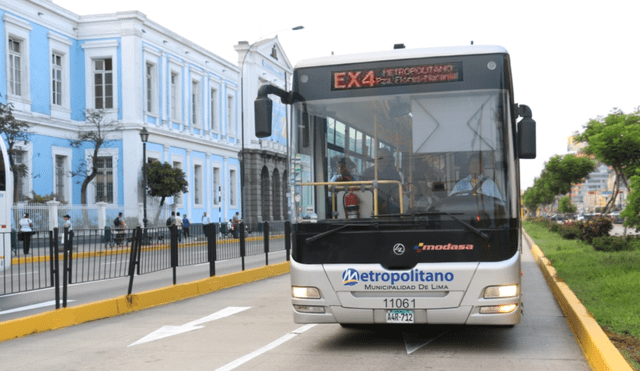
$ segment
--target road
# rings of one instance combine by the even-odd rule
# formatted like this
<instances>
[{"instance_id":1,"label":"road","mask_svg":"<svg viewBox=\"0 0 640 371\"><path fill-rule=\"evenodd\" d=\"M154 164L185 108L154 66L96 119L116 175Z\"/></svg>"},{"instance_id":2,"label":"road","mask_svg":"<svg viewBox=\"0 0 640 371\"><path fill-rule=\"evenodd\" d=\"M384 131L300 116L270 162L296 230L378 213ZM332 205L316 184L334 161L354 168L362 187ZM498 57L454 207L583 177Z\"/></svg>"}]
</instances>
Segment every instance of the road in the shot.
<instances>
[{"instance_id":1,"label":"road","mask_svg":"<svg viewBox=\"0 0 640 371\"><path fill-rule=\"evenodd\" d=\"M625 227L621 224L613 224L613 228L610 232L609 234L611 235L618 236L623 236ZM627 228L627 235L640 235L640 231L639 233L635 228Z\"/></svg>"},{"instance_id":2,"label":"road","mask_svg":"<svg viewBox=\"0 0 640 371\"><path fill-rule=\"evenodd\" d=\"M528 248L524 248L523 267L524 316L521 323L513 328L473 326L387 327L344 328L331 324L310 326L293 323L291 315L289 277L285 275L138 312L0 343L0 368L15 370L100 370L104 369L167 370L323 370L387 370L408 369L451 370L590 370L587 363Z\"/></svg>"}]
</instances>

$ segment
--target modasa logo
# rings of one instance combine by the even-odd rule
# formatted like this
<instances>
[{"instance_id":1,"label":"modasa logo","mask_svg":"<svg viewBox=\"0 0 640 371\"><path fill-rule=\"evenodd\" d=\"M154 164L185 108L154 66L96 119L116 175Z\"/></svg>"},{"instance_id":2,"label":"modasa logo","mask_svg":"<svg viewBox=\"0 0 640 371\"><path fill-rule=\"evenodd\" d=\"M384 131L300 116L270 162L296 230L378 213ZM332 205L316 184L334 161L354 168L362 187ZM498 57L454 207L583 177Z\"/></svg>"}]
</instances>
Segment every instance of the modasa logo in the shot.
<instances>
[{"instance_id":1,"label":"modasa logo","mask_svg":"<svg viewBox=\"0 0 640 371\"><path fill-rule=\"evenodd\" d=\"M450 272L431 272L414 269L408 272L374 272L372 271L359 273L356 269L350 268L344 271L342 275L343 285L346 286L354 286L360 282L382 282L389 283L392 285L399 282L405 283L420 282L450 282L454 280L454 273Z\"/></svg>"},{"instance_id":2,"label":"modasa logo","mask_svg":"<svg viewBox=\"0 0 640 371\"><path fill-rule=\"evenodd\" d=\"M423 251L446 250L473 250L475 245L471 244L451 244L451 243L439 245L427 245L423 243L418 243L420 245L414 246L414 250L418 253Z\"/></svg>"}]
</instances>

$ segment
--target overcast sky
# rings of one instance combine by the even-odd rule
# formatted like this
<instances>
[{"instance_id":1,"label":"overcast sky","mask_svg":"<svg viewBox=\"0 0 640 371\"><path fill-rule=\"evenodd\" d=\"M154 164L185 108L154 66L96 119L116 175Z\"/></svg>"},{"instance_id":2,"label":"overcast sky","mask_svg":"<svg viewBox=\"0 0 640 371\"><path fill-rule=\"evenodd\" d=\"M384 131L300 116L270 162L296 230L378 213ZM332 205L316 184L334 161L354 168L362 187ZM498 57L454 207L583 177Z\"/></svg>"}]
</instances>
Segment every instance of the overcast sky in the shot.
<instances>
[{"instance_id":1,"label":"overcast sky","mask_svg":"<svg viewBox=\"0 0 640 371\"><path fill-rule=\"evenodd\" d=\"M303 59L335 54L387 50L397 43L403 43L409 48L468 45L473 41L475 45L502 45L511 54L516 103L529 105L537 124L537 160L521 160L521 183L523 190L531 186L550 157L567 152L567 137L576 131L581 131L589 119L607 115L615 106L629 113L640 105L640 2L625 0L613 0L597 2L554 0L522 1L430 1L380 1L326 0L313 2L276 0L224 1L183 0L173 3L154 0L53 0L59 5L78 15L109 13L128 10L138 10L154 21L233 63L237 63L237 55L233 47L240 40L251 42L277 34L292 65ZM301 31L282 31L299 25L305 26Z\"/></svg>"}]
</instances>

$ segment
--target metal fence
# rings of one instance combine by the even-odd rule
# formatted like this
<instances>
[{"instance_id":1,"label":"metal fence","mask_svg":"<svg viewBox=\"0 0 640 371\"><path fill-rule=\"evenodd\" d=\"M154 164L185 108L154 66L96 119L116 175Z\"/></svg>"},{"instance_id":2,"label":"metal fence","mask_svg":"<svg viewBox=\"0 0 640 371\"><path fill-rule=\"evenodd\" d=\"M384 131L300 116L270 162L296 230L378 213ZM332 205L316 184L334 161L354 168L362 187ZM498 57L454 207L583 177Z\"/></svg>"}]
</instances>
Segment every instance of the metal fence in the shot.
<instances>
[{"instance_id":1,"label":"metal fence","mask_svg":"<svg viewBox=\"0 0 640 371\"><path fill-rule=\"evenodd\" d=\"M11 265L0 271L0 295L52 287L55 283L54 274L59 272L57 260L61 262L68 284L95 281L128 276L134 264L138 275L179 267L208 263L212 265L211 273L215 274L215 261L241 258L244 270L244 257L265 254L267 265L269 253L287 249L285 242L285 223L263 223L257 231L247 230L236 238L228 233L223 234L219 225L213 223L206 228L201 224L193 224L188 228L179 229L166 227L141 229L113 229L108 226L103 229L74 229L68 236L68 245L64 243L63 230L37 231L27 235L15 232L10 232L10 238L0 234L0 244L10 243Z\"/></svg>"}]
</instances>

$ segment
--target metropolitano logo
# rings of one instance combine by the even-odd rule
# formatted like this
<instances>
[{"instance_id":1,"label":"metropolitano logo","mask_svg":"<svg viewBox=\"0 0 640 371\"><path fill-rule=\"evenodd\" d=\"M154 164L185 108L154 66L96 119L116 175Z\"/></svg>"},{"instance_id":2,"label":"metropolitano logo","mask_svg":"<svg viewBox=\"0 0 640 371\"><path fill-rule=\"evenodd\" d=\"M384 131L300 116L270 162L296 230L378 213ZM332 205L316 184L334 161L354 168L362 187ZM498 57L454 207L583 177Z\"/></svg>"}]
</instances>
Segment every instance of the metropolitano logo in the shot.
<instances>
[{"instance_id":1,"label":"metropolitano logo","mask_svg":"<svg viewBox=\"0 0 640 371\"><path fill-rule=\"evenodd\" d=\"M359 282L359 272L352 268L348 268L350 269L345 270L342 275L343 283L344 286L353 286L358 284Z\"/></svg>"},{"instance_id":2,"label":"metropolitano logo","mask_svg":"<svg viewBox=\"0 0 640 371\"><path fill-rule=\"evenodd\" d=\"M391 283L391 285L398 283L413 283L450 282L454 281L454 272L432 271L425 271L418 269L413 269L409 271L399 272L383 272L365 271L361 273L352 267L344 271L342 275L343 285L346 286L354 286L361 282L378 282Z\"/></svg>"}]
</instances>

